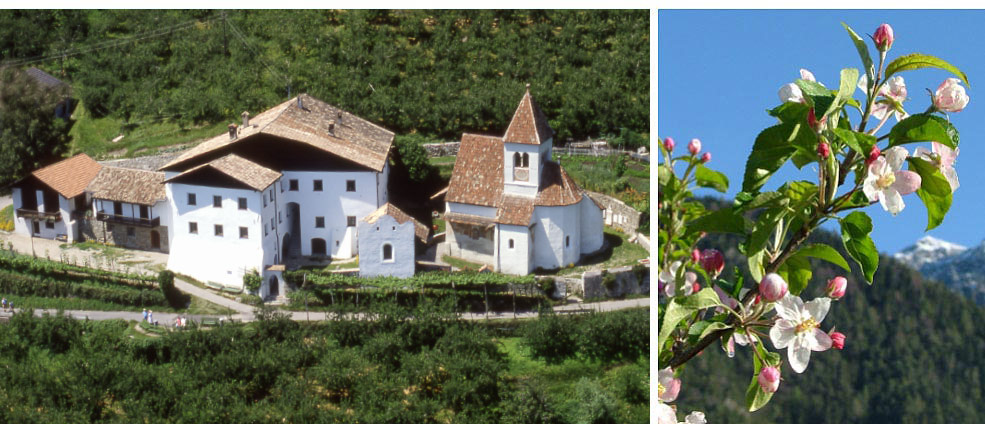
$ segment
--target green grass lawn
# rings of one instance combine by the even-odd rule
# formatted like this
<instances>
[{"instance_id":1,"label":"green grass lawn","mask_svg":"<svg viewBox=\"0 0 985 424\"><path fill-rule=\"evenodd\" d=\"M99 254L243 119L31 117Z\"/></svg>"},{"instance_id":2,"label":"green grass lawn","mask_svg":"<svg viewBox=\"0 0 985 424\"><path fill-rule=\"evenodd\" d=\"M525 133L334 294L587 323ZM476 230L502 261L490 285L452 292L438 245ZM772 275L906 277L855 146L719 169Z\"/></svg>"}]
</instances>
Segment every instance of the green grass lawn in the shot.
<instances>
[{"instance_id":1,"label":"green grass lawn","mask_svg":"<svg viewBox=\"0 0 985 424\"><path fill-rule=\"evenodd\" d=\"M0 210L0 230L7 231L14 231L14 217L13 204L7 206Z\"/></svg>"},{"instance_id":2,"label":"green grass lawn","mask_svg":"<svg viewBox=\"0 0 985 424\"><path fill-rule=\"evenodd\" d=\"M60 249L66 249L73 248L85 251L92 251L111 260L115 260L125 256L129 256L129 252L127 250L93 241L84 241L86 242L68 243L59 244Z\"/></svg>"},{"instance_id":3,"label":"green grass lawn","mask_svg":"<svg viewBox=\"0 0 985 424\"><path fill-rule=\"evenodd\" d=\"M153 154L157 152L159 148L171 145L180 144L211 137L222 133L225 129L225 123L198 126L190 128L181 128L176 123L166 120L140 122L126 126L122 120L113 116L95 118L80 101L73 115L76 121L69 134L72 138L72 151L85 153L98 159L114 156L132 157ZM116 143L111 141L121 134L125 136Z\"/></svg>"},{"instance_id":4,"label":"green grass lawn","mask_svg":"<svg viewBox=\"0 0 985 424\"><path fill-rule=\"evenodd\" d=\"M482 267L482 264L471 262L463 259L457 258L450 256L446 255L442 257L443 261L454 267L464 270L471 270L475 271Z\"/></svg>"},{"instance_id":5,"label":"green grass lawn","mask_svg":"<svg viewBox=\"0 0 985 424\"><path fill-rule=\"evenodd\" d=\"M619 231L611 228L604 228L604 237L609 247L604 250L593 255L584 257L577 266L553 270L535 271L537 275L563 275L580 274L591 269L602 267L606 269L623 266L631 266L637 264L638 260L649 257L649 252L640 245L628 241L626 235Z\"/></svg>"}]
</instances>

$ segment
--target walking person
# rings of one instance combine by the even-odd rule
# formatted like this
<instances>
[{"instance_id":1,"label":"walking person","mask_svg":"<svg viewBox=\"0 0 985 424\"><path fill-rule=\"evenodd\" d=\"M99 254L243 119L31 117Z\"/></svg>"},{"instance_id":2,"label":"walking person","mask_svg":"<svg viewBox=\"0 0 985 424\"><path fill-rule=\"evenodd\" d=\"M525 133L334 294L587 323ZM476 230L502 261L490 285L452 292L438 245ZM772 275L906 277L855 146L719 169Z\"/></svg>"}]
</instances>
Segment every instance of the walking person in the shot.
<instances>
[{"instance_id":1,"label":"walking person","mask_svg":"<svg viewBox=\"0 0 985 424\"><path fill-rule=\"evenodd\" d=\"M7 308L7 300L4 296L0 302L1 304L2 302L2 307L4 312L6 312Z\"/></svg>"},{"instance_id":2,"label":"walking person","mask_svg":"<svg viewBox=\"0 0 985 424\"><path fill-rule=\"evenodd\" d=\"M144 307L142 314L142 318L144 322L147 322L148 320L148 310L145 308Z\"/></svg>"},{"instance_id":3,"label":"walking person","mask_svg":"<svg viewBox=\"0 0 985 424\"><path fill-rule=\"evenodd\" d=\"M153 314L152 310L150 311L148 311L148 319L147 317L148 323L154 324L153 323Z\"/></svg>"}]
</instances>

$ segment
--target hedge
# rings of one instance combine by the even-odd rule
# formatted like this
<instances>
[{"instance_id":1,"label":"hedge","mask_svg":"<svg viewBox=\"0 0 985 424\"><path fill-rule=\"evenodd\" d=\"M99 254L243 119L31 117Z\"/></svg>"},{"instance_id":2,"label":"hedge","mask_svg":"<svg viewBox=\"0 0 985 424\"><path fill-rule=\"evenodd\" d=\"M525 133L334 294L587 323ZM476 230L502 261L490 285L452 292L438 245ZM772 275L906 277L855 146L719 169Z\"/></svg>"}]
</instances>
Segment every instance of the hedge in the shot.
<instances>
[{"instance_id":1,"label":"hedge","mask_svg":"<svg viewBox=\"0 0 985 424\"><path fill-rule=\"evenodd\" d=\"M73 282L59 281L18 274L5 270L0 270L0 292L24 296L59 297L73 297L99 300L116 304L132 306L167 306L167 301L165 297L160 291L145 289L136 289L124 287L114 287L102 285L97 282Z\"/></svg>"}]
</instances>

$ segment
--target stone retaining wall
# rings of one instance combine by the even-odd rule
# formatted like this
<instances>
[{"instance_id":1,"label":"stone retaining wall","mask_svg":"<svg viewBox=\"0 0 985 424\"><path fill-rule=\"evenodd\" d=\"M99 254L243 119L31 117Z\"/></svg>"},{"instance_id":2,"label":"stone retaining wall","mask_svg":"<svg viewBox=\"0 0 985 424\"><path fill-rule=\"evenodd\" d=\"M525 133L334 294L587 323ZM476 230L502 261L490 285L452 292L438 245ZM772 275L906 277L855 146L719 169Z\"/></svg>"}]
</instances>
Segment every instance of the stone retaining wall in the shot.
<instances>
[{"instance_id":1,"label":"stone retaining wall","mask_svg":"<svg viewBox=\"0 0 985 424\"><path fill-rule=\"evenodd\" d=\"M614 227L627 234L631 235L636 234L640 221L641 213L623 202L613 197L600 193L588 191L584 192L601 207L603 208L603 219L606 226Z\"/></svg>"},{"instance_id":2,"label":"stone retaining wall","mask_svg":"<svg viewBox=\"0 0 985 424\"><path fill-rule=\"evenodd\" d=\"M168 236L168 230L166 226L160 226L152 228L119 224L113 224L91 219L79 220L84 223L81 230L84 239L129 248L169 253ZM151 232L158 232L160 248L151 248ZM133 228L133 236L129 235L128 228Z\"/></svg>"},{"instance_id":3,"label":"stone retaining wall","mask_svg":"<svg viewBox=\"0 0 985 424\"><path fill-rule=\"evenodd\" d=\"M583 291L583 299L592 299L618 297L630 294L649 294L649 280L650 268L646 266L641 279L633 267L625 266L602 271L591 271L584 273L582 277ZM608 278L606 274L613 276Z\"/></svg>"},{"instance_id":4,"label":"stone retaining wall","mask_svg":"<svg viewBox=\"0 0 985 424\"><path fill-rule=\"evenodd\" d=\"M457 156L461 142L450 142L448 143L435 143L421 144L427 152L429 157Z\"/></svg>"}]
</instances>

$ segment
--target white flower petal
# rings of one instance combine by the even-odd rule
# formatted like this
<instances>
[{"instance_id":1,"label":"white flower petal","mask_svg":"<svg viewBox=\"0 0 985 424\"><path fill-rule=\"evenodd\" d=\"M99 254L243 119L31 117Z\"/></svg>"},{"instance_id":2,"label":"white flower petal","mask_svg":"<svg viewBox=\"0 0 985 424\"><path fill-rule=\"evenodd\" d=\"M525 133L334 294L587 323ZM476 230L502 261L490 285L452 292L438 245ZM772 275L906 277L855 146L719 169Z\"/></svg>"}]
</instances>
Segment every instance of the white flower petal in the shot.
<instances>
[{"instance_id":1,"label":"white flower petal","mask_svg":"<svg viewBox=\"0 0 985 424\"><path fill-rule=\"evenodd\" d=\"M803 301L798 297L788 293L788 294L779 300L776 305L777 314L784 319L794 321L798 320L804 307Z\"/></svg>"},{"instance_id":2,"label":"white flower petal","mask_svg":"<svg viewBox=\"0 0 985 424\"><path fill-rule=\"evenodd\" d=\"M870 172L866 177L863 183L863 192L870 201L879 201L879 190L876 185L880 176L874 174Z\"/></svg>"},{"instance_id":3,"label":"white flower petal","mask_svg":"<svg viewBox=\"0 0 985 424\"><path fill-rule=\"evenodd\" d=\"M917 147L914 151L914 156L928 161L933 162L931 154L932 152L923 147ZM936 148L933 149L936 151Z\"/></svg>"},{"instance_id":4,"label":"white flower petal","mask_svg":"<svg viewBox=\"0 0 985 424\"><path fill-rule=\"evenodd\" d=\"M803 373L806 369L809 362L811 350L803 347L791 346L788 350L788 361L792 369L797 373Z\"/></svg>"},{"instance_id":5,"label":"white flower petal","mask_svg":"<svg viewBox=\"0 0 985 424\"><path fill-rule=\"evenodd\" d=\"M707 424L704 412L692 411L692 413L688 415L685 419L685 424Z\"/></svg>"},{"instance_id":6,"label":"white flower petal","mask_svg":"<svg viewBox=\"0 0 985 424\"><path fill-rule=\"evenodd\" d=\"M880 202L883 208L894 216L896 215L905 208L905 204L899 192L892 188L888 188L880 192Z\"/></svg>"},{"instance_id":7,"label":"white flower petal","mask_svg":"<svg viewBox=\"0 0 985 424\"><path fill-rule=\"evenodd\" d=\"M868 81L867 76L866 74L862 74L859 79L857 86L859 90L860 90L864 93L866 93L868 89Z\"/></svg>"},{"instance_id":8,"label":"white flower petal","mask_svg":"<svg viewBox=\"0 0 985 424\"><path fill-rule=\"evenodd\" d=\"M792 83L788 83L781 87L778 94L781 102L788 102L803 103L804 99L803 94L801 90L796 84Z\"/></svg>"},{"instance_id":9,"label":"white flower petal","mask_svg":"<svg viewBox=\"0 0 985 424\"><path fill-rule=\"evenodd\" d=\"M800 71L801 79L803 79L809 81L816 82L816 80L814 74L808 70L802 68Z\"/></svg>"},{"instance_id":10,"label":"white flower petal","mask_svg":"<svg viewBox=\"0 0 985 424\"><path fill-rule=\"evenodd\" d=\"M814 329L813 337L815 341L810 348L813 351L824 351L830 349L832 345L832 340L828 334L818 328Z\"/></svg>"},{"instance_id":11,"label":"white flower petal","mask_svg":"<svg viewBox=\"0 0 985 424\"><path fill-rule=\"evenodd\" d=\"M792 321L784 320L778 320L770 330L770 338L776 349L783 349L790 345L796 336L795 325Z\"/></svg>"},{"instance_id":12,"label":"white flower petal","mask_svg":"<svg viewBox=\"0 0 985 424\"><path fill-rule=\"evenodd\" d=\"M956 170L952 167L947 167L942 169L942 173L949 183L951 187L952 193L960 186L957 175Z\"/></svg>"},{"instance_id":13,"label":"white flower petal","mask_svg":"<svg viewBox=\"0 0 985 424\"><path fill-rule=\"evenodd\" d=\"M895 180L891 187L893 189L897 191L902 195L906 195L914 192L920 188L922 179L916 172L899 170L895 172Z\"/></svg>"},{"instance_id":14,"label":"white flower petal","mask_svg":"<svg viewBox=\"0 0 985 424\"><path fill-rule=\"evenodd\" d=\"M819 323L824 319L830 308L831 299L827 297L820 297L806 303L806 309L814 320Z\"/></svg>"},{"instance_id":15,"label":"white flower petal","mask_svg":"<svg viewBox=\"0 0 985 424\"><path fill-rule=\"evenodd\" d=\"M895 146L888 149L884 152L888 164L893 172L900 170L904 161L909 154L905 148L899 146Z\"/></svg>"},{"instance_id":16,"label":"white flower petal","mask_svg":"<svg viewBox=\"0 0 985 424\"><path fill-rule=\"evenodd\" d=\"M658 424L677 424L677 419L675 411L668 405L658 402L655 412Z\"/></svg>"}]
</instances>

